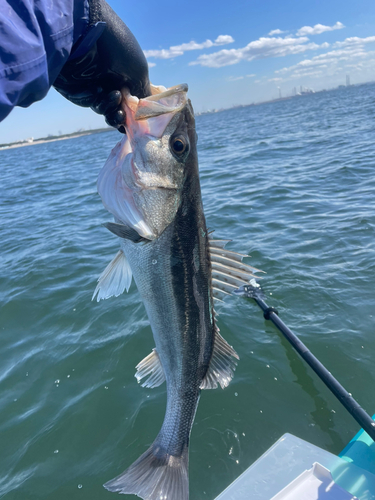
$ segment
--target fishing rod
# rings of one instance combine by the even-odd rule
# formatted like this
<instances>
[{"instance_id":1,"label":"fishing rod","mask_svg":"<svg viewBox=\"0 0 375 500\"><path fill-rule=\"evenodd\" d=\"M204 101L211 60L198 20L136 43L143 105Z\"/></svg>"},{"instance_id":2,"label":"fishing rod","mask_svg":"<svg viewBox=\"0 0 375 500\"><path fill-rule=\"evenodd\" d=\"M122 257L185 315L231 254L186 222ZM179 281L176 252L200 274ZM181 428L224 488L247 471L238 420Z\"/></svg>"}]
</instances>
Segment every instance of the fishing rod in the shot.
<instances>
[{"instance_id":1,"label":"fishing rod","mask_svg":"<svg viewBox=\"0 0 375 500\"><path fill-rule=\"evenodd\" d=\"M304 344L285 324L279 317L276 309L268 306L264 300L264 294L259 284L255 280L251 280L250 284L242 286L232 293L252 299L254 299L257 304L262 310L265 319L271 321L279 330L297 352L307 363L357 422L367 433L375 442L375 423L372 419L353 397L345 389L327 369L311 352Z\"/></svg>"}]
</instances>

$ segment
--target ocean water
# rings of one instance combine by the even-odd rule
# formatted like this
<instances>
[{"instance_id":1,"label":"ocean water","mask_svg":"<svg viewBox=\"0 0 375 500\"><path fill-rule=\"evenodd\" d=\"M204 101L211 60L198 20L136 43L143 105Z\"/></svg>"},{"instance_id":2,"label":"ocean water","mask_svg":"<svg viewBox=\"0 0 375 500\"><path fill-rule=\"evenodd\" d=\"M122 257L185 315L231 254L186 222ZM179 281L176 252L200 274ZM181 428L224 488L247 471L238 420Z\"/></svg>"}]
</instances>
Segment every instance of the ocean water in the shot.
<instances>
[{"instance_id":1,"label":"ocean water","mask_svg":"<svg viewBox=\"0 0 375 500\"><path fill-rule=\"evenodd\" d=\"M115 238L100 225L111 219L96 192L96 177L120 135L116 131L0 152L0 497L9 500L98 500L116 498L101 485L120 473L151 445L161 426L166 402L165 386L153 390L140 387L134 378L135 366L154 346L148 320L134 283L128 294L99 303L90 301L98 276L119 249ZM280 316L371 415L375 411L375 85L365 85L197 117L202 193L208 225L217 237L233 239L228 248L252 255L248 262L267 272L261 281L269 304L278 308ZM218 320L222 334L241 356L234 378L228 389L203 392L190 439L190 500L213 499L286 431L337 454L358 430L358 425L250 300L230 296L221 308Z\"/></svg>"}]
</instances>

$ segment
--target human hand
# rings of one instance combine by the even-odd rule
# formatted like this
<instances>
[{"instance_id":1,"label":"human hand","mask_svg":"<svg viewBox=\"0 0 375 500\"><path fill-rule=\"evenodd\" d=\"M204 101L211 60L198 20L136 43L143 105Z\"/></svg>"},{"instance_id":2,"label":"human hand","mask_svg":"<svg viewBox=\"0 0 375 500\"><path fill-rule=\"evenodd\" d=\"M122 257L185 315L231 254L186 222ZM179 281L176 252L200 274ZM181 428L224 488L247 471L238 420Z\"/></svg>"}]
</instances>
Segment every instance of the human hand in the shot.
<instances>
[{"instance_id":1,"label":"human hand","mask_svg":"<svg viewBox=\"0 0 375 500\"><path fill-rule=\"evenodd\" d=\"M134 36L123 22L114 12L104 0L89 0L90 12L90 19L88 31L72 52L71 57L65 65L54 83L55 88L66 98L79 106L90 107L96 112L104 115L107 123L124 133L125 116L120 107L122 98L120 89L127 87L132 95L143 98L151 94L148 70L148 65L142 50ZM99 37L89 50L84 49L86 39L92 37L95 30L101 32Z\"/></svg>"}]
</instances>

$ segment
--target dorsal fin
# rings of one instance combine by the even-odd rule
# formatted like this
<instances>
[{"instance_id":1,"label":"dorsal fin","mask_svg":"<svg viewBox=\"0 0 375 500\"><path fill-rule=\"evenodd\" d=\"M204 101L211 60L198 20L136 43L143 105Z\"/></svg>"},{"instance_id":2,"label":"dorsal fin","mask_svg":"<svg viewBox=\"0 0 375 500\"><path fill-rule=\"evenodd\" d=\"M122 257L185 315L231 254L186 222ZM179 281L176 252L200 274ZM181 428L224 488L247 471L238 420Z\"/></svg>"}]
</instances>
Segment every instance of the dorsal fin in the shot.
<instances>
[{"instance_id":1,"label":"dorsal fin","mask_svg":"<svg viewBox=\"0 0 375 500\"><path fill-rule=\"evenodd\" d=\"M249 256L231 251L225 249L225 245L231 240L215 240L209 235L209 249L212 271L212 293L215 303L222 302L225 297L241 286L248 283L255 277L254 272L263 272L255 268L246 264L242 263L242 259ZM220 334L217 325L215 329L213 351L208 370L200 386L201 389L216 389L219 383L223 389L228 386L232 378L239 357L235 351L225 340Z\"/></svg>"},{"instance_id":2,"label":"dorsal fin","mask_svg":"<svg viewBox=\"0 0 375 500\"><path fill-rule=\"evenodd\" d=\"M253 273L262 271L242 262L243 258L249 256L228 250L223 247L231 240L215 240L209 237L209 248L212 271L212 290L214 299L224 300L225 295L231 295L234 290L245 284L249 283L252 278L260 278Z\"/></svg>"}]
</instances>

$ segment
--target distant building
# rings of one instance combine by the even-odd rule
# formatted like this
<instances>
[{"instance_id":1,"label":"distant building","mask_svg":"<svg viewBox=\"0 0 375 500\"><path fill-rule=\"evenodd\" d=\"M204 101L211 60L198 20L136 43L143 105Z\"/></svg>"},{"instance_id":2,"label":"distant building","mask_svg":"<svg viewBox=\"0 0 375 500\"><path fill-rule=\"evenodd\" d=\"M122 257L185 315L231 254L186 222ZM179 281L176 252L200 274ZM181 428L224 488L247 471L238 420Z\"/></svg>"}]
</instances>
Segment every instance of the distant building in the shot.
<instances>
[{"instance_id":1,"label":"distant building","mask_svg":"<svg viewBox=\"0 0 375 500\"><path fill-rule=\"evenodd\" d=\"M315 92L314 90L310 88L304 87L301 86L301 92L298 94L301 95L314 94Z\"/></svg>"},{"instance_id":2,"label":"distant building","mask_svg":"<svg viewBox=\"0 0 375 500\"><path fill-rule=\"evenodd\" d=\"M350 75L346 75L346 85L347 87L350 86Z\"/></svg>"}]
</instances>

